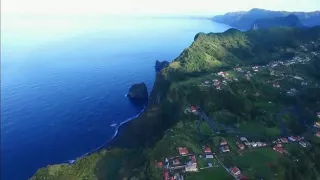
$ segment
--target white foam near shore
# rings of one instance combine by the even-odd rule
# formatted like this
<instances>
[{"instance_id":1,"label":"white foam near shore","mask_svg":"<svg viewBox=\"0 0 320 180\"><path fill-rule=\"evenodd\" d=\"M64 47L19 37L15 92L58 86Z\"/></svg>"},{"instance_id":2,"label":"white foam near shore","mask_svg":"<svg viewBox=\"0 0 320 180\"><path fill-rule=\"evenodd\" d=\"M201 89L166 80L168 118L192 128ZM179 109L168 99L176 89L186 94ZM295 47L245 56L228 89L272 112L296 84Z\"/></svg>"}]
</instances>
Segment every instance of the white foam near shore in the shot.
<instances>
[{"instance_id":1,"label":"white foam near shore","mask_svg":"<svg viewBox=\"0 0 320 180\"><path fill-rule=\"evenodd\" d=\"M111 127L116 127L117 125L117 123L114 123L109 126Z\"/></svg>"},{"instance_id":2,"label":"white foam near shore","mask_svg":"<svg viewBox=\"0 0 320 180\"><path fill-rule=\"evenodd\" d=\"M124 124L132 120L137 118L145 111L146 107L146 105L141 111L141 112L134 116L122 122L117 126L116 127L115 133L114 134L111 138L111 139L104 143L102 145L95 149L80 156L76 157L76 159L68 160L69 165L70 164L74 164L78 158L80 158L91 154L102 149L102 148L107 146L109 142L111 142L117 135L119 131L119 128Z\"/></svg>"}]
</instances>

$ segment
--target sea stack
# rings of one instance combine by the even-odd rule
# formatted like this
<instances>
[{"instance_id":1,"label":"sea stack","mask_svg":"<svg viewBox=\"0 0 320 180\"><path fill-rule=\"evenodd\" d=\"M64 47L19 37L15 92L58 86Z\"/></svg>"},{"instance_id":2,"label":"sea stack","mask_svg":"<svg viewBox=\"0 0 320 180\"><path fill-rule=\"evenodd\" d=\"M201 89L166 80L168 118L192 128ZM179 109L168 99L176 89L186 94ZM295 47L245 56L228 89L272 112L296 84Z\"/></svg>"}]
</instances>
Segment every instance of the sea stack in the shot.
<instances>
[{"instance_id":1,"label":"sea stack","mask_svg":"<svg viewBox=\"0 0 320 180\"><path fill-rule=\"evenodd\" d=\"M157 72L161 71L161 70L169 65L169 62L167 61L159 61L157 59L155 66L156 73Z\"/></svg>"},{"instance_id":2,"label":"sea stack","mask_svg":"<svg viewBox=\"0 0 320 180\"><path fill-rule=\"evenodd\" d=\"M140 102L147 102L148 98L148 91L145 83L136 83L138 84L134 84L130 87L128 95L127 95L130 100L132 100Z\"/></svg>"}]
</instances>

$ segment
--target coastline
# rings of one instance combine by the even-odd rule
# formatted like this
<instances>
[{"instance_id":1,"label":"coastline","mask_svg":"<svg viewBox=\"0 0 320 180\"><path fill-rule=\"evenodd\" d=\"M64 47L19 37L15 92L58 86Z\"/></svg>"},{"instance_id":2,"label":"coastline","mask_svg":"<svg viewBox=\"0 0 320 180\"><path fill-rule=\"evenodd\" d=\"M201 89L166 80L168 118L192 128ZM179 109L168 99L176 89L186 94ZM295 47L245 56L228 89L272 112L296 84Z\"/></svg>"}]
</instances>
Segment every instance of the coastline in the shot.
<instances>
[{"instance_id":1,"label":"coastline","mask_svg":"<svg viewBox=\"0 0 320 180\"><path fill-rule=\"evenodd\" d=\"M136 118L140 117L141 114L145 111L147 106L143 106L145 107L136 115L127 119L119 124L116 128L114 135L107 141L97 148L82 155L77 157L74 159L69 160L66 162L64 163L74 164L77 160L78 159L82 158L98 151L102 150L104 148L108 148L107 146L115 139L119 132L119 130L122 126L131 121L136 119Z\"/></svg>"}]
</instances>

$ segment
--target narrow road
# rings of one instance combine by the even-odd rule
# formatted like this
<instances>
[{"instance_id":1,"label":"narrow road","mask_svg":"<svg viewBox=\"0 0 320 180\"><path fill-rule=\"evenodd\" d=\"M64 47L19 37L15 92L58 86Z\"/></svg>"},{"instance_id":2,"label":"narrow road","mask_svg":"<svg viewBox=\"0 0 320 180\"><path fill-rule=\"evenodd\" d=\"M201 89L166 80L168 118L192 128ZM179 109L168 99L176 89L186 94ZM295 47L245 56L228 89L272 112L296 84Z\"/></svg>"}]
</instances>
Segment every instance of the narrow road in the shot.
<instances>
[{"instance_id":1,"label":"narrow road","mask_svg":"<svg viewBox=\"0 0 320 180\"><path fill-rule=\"evenodd\" d=\"M214 121L201 111L200 113L200 117L206 121L213 130L215 133L219 134L220 132L216 126L215 126L213 122L214 122Z\"/></svg>"},{"instance_id":2,"label":"narrow road","mask_svg":"<svg viewBox=\"0 0 320 180\"><path fill-rule=\"evenodd\" d=\"M232 176L236 179L237 179L229 170L218 158L214 153L215 160L216 159L221 166Z\"/></svg>"}]
</instances>

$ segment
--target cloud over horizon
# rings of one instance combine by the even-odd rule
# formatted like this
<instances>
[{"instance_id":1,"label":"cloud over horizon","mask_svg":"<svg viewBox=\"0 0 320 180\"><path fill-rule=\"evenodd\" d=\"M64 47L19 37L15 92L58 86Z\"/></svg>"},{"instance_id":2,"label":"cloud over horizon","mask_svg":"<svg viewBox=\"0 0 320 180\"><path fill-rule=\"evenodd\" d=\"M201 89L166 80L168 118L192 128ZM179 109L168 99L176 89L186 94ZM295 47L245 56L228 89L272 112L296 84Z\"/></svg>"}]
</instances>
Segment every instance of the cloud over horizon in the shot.
<instances>
[{"instance_id":1,"label":"cloud over horizon","mask_svg":"<svg viewBox=\"0 0 320 180\"><path fill-rule=\"evenodd\" d=\"M320 9L320 5L319 0L307 0L303 1L299 0L265 0L261 1L251 0L244 0L240 1L234 0L197 0L192 0L185 1L177 0L102 0L44 0L2 0L1 11L3 13L9 13L13 14L26 13L55 14L62 14L66 15L71 14L106 14L129 15L201 15L208 15L219 14L233 11L248 10L252 8L260 8L274 10L299 11L314 11Z\"/></svg>"}]
</instances>

